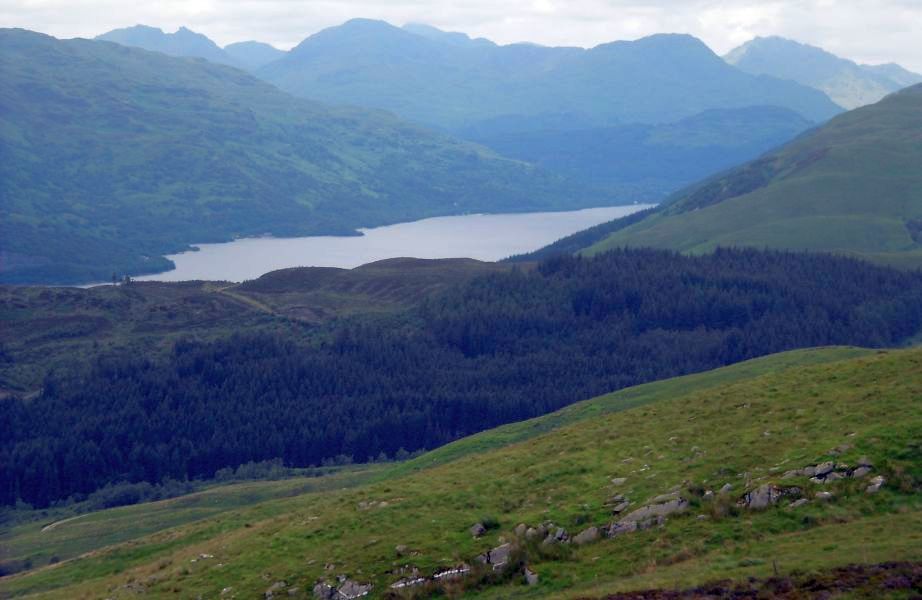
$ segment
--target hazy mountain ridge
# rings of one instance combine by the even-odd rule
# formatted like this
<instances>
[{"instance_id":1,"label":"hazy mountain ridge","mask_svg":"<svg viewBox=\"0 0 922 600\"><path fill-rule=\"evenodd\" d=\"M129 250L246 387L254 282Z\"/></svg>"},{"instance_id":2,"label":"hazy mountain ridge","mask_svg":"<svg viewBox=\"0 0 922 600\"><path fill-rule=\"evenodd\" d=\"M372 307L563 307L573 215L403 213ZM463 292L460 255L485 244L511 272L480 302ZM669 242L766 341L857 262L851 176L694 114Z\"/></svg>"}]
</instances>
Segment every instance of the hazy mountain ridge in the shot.
<instances>
[{"instance_id":1,"label":"hazy mountain ridge","mask_svg":"<svg viewBox=\"0 0 922 600\"><path fill-rule=\"evenodd\" d=\"M779 37L756 38L725 55L727 62L749 73L762 74L795 81L823 91L835 102L847 109L851 109L876 102L888 94L913 84L922 83L922 75L915 74L894 64L876 66L860 65L852 61L838 57L820 48Z\"/></svg>"},{"instance_id":2,"label":"hazy mountain ridge","mask_svg":"<svg viewBox=\"0 0 922 600\"><path fill-rule=\"evenodd\" d=\"M285 52L265 43L254 41L244 41L230 44L224 47L224 52L234 59L238 64L249 70L254 70L281 58L285 55Z\"/></svg>"},{"instance_id":3,"label":"hazy mountain ridge","mask_svg":"<svg viewBox=\"0 0 922 600\"><path fill-rule=\"evenodd\" d=\"M96 36L95 40L114 42L125 46L136 47L151 51L159 52L172 56L202 58L220 64L235 66L240 66L237 60L203 34L194 32L185 27L181 27L174 33L167 33L158 28L142 25L134 26L115 30Z\"/></svg>"},{"instance_id":4,"label":"hazy mountain ridge","mask_svg":"<svg viewBox=\"0 0 922 600\"><path fill-rule=\"evenodd\" d=\"M411 120L448 129L470 127L481 121L509 115L535 115L562 113L582 115L599 125L637 122L660 123L678 120L714 108L735 108L758 105L776 105L790 108L815 121L823 121L840 110L818 91L793 82L748 75L727 64L697 39L683 35L658 35L633 42L615 42L587 50L576 48L553 48L524 44L505 46L447 43L436 36L421 36L376 20L356 19L308 37L285 57L259 70L260 76L292 93L332 103L366 105L387 109Z\"/></svg>"}]
</instances>

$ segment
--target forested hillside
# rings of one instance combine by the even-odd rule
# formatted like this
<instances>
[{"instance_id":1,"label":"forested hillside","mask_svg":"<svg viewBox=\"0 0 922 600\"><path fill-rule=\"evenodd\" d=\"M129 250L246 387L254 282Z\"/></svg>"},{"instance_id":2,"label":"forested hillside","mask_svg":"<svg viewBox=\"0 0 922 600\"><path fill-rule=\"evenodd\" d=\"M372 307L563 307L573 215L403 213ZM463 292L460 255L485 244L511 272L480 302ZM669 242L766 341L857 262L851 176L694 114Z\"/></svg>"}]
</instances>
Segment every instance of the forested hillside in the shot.
<instances>
[{"instance_id":1,"label":"forested hillside","mask_svg":"<svg viewBox=\"0 0 922 600\"><path fill-rule=\"evenodd\" d=\"M480 277L438 294L403 316L338 322L308 340L297 341L282 332L177 342L166 359L104 351L86 372L62 370L47 377L41 394L32 400L2 399L1 493L4 504L20 499L40 506L117 481L152 481L212 476L217 469L250 461L281 457L290 465L310 465L344 456L357 461L437 446L495 425L543 414L584 398L643 382L707 369L782 350L834 344L890 346L916 333L922 323L922 274L898 272L843 258L725 249L704 257L687 257L663 251L629 249L589 259L563 257L547 260L530 273L517 270Z\"/></svg>"},{"instance_id":2,"label":"forested hillside","mask_svg":"<svg viewBox=\"0 0 922 600\"><path fill-rule=\"evenodd\" d=\"M355 234L356 228L449 214L563 209L616 204L617 200L518 161L500 158L491 151L401 122L391 115L364 110L331 108L289 96L239 70L195 59L177 58L102 41L59 40L29 31L0 29L0 282L65 282L109 281L113 275L163 271L171 265L161 255L187 249L189 244L261 235Z\"/></svg>"}]
</instances>

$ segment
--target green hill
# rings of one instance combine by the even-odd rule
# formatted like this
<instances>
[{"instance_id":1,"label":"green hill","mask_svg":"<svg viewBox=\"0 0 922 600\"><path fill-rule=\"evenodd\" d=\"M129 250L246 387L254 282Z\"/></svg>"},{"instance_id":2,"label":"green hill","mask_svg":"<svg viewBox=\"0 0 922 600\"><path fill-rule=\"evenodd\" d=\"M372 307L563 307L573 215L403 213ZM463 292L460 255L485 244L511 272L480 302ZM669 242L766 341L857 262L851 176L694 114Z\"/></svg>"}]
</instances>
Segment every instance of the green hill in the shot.
<instances>
[{"instance_id":1,"label":"green hill","mask_svg":"<svg viewBox=\"0 0 922 600\"><path fill-rule=\"evenodd\" d=\"M189 58L177 58L100 41L61 40L22 30L0 31L0 282L65 282L108 281L114 272L134 274L164 270L171 265L162 255L186 249L190 243L226 241L238 236L333 234L354 235L357 228L449 214L565 209L612 204L615 200L521 162L498 157L491 151L407 124L386 113L331 108L292 97L236 69Z\"/></svg>"},{"instance_id":2,"label":"green hill","mask_svg":"<svg viewBox=\"0 0 922 600\"><path fill-rule=\"evenodd\" d=\"M617 231L589 248L589 254L618 246L650 246L696 253L709 251L720 246L750 246L834 252L861 256L879 262L913 267L922 260L922 140L922 86L916 86L890 96L876 104L843 114L825 125L756 160L704 181L676 195L666 206L636 224Z\"/></svg>"},{"instance_id":3,"label":"green hill","mask_svg":"<svg viewBox=\"0 0 922 600\"><path fill-rule=\"evenodd\" d=\"M176 527L134 539L105 548L93 540L94 532L111 531L105 516L124 521L126 510L136 515L139 536L148 533L163 513L163 505L146 505L91 515L81 531L80 520L58 524L44 547L36 524L4 538L21 555L51 551L63 544L93 552L29 573L0 579L0 593L13 598L29 594L44 598L275 597L310 597L318 580L340 585L337 576L373 586L369 597L428 597L444 586L447 595L491 598L590 597L637 589L687 587L723 580L748 582L750 577L776 577L774 586L809 579L815 585L843 565L917 560L922 550L921 458L922 407L915 397L922 382L922 350L877 352L832 348L777 355L703 374L633 388L572 406L553 415L479 434L412 461L367 474L369 481L331 490L318 482L311 493L245 507L236 488L227 488L226 510L195 522L184 512ZM465 578L394 590L392 584L419 577L425 579L461 564L474 567ZM909 597L918 581L892 578L865 597ZM501 568L477 567L476 555L511 543L509 561ZM604 533L612 523L629 523L639 519L639 530L608 537ZM537 528L552 521L551 533L564 542L543 543ZM665 519L643 519L633 510L655 506ZM538 577L534 585L524 584L523 564ZM478 521L488 529L480 538L468 531ZM819 479L800 472L815 465ZM495 565L505 551L491 553ZM211 492L220 503L221 487Z\"/></svg>"}]
</instances>

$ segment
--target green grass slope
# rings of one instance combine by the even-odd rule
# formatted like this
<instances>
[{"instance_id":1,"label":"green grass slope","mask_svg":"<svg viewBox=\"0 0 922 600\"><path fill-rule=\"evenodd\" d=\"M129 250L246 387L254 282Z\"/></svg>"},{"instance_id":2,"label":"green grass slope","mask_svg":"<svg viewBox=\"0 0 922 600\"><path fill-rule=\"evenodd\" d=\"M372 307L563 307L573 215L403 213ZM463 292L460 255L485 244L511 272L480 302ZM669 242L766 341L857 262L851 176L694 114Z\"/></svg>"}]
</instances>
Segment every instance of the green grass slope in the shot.
<instances>
[{"instance_id":1,"label":"green grass slope","mask_svg":"<svg viewBox=\"0 0 922 600\"><path fill-rule=\"evenodd\" d=\"M876 104L846 113L778 150L679 193L669 205L635 225L616 232L589 248L589 254L620 246L652 246L690 252L707 252L719 246L750 246L834 252L858 255L880 262L911 266L922 264L922 247L919 235L922 213L922 100L922 86L916 86L890 96Z\"/></svg>"},{"instance_id":2,"label":"green grass slope","mask_svg":"<svg viewBox=\"0 0 922 600\"><path fill-rule=\"evenodd\" d=\"M190 58L177 58L102 41L59 40L30 31L0 29L0 281L11 283L108 281L114 270L121 274L163 271L170 265L162 255L187 248L189 243L226 241L238 236L266 235L355 234L356 228L449 214L567 209L610 204L616 201L519 161L505 159L484 148L404 123L391 115L359 109L331 108L293 97L237 69Z\"/></svg>"},{"instance_id":3,"label":"green grass slope","mask_svg":"<svg viewBox=\"0 0 922 600\"><path fill-rule=\"evenodd\" d=\"M164 531L36 572L0 580L0 594L56 598L215 597L257 598L278 581L295 597L309 597L315 580L343 575L375 585L371 597L385 597L389 586L415 567L424 575L464 562L504 541L514 541L516 524L552 521L573 532L614 521L606 501L615 493L625 494L637 508L674 489L691 502L687 513L669 516L664 525L589 544L548 547L522 542L521 556L540 577L537 586L526 586L517 573L454 584L451 593L483 597L592 597L623 590L694 585L712 580L829 569L846 564L917 559L922 548L922 504L919 499L922 458L922 351L864 352L844 348L783 354L708 374L622 391L535 421L490 432L442 449L442 458L427 456L380 474L377 480L357 487L272 501ZM851 478L817 485L801 477L782 479L783 472L828 460L855 465L859 457L868 457L887 482L876 495L864 492L869 480ZM736 506L736 501L747 491L768 483L799 487L808 504L790 509L788 501L758 512ZM497 525L481 539L472 538L467 528L479 520ZM734 489L712 501L701 492L730 483ZM813 498L817 491L832 491L831 501Z\"/></svg>"}]
</instances>

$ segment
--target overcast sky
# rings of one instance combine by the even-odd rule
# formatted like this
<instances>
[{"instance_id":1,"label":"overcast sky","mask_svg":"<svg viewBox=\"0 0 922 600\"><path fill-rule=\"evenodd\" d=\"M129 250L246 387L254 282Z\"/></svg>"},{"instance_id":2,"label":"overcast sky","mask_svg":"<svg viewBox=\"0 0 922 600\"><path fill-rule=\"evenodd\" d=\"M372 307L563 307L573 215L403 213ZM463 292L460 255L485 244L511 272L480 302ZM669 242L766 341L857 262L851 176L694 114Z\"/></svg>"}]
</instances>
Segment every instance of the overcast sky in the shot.
<instances>
[{"instance_id":1,"label":"overcast sky","mask_svg":"<svg viewBox=\"0 0 922 600\"><path fill-rule=\"evenodd\" d=\"M592 46L606 41L632 39L659 32L681 32L696 35L721 54L757 35L780 35L816 45L861 63L897 62L922 73L922 0L649 0L328 0L0 0L0 26L29 28L61 37L90 37L111 29L141 23L173 31L181 24L207 35L221 45L255 38L286 50L312 33L355 17L381 18L399 26L407 22L422 22L504 43L530 41L548 45Z\"/></svg>"}]
</instances>

